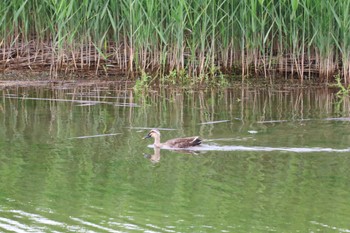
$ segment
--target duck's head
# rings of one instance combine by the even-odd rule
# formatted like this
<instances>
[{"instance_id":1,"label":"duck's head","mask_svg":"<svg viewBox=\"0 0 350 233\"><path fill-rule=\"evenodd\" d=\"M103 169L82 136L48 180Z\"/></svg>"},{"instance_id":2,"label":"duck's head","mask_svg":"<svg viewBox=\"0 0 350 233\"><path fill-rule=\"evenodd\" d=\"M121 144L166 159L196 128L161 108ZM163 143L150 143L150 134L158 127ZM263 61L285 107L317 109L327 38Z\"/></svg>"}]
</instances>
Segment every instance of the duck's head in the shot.
<instances>
[{"instance_id":1,"label":"duck's head","mask_svg":"<svg viewBox=\"0 0 350 233\"><path fill-rule=\"evenodd\" d=\"M152 129L143 139L149 138L154 137L152 138L159 137L160 136L160 132L156 129Z\"/></svg>"}]
</instances>

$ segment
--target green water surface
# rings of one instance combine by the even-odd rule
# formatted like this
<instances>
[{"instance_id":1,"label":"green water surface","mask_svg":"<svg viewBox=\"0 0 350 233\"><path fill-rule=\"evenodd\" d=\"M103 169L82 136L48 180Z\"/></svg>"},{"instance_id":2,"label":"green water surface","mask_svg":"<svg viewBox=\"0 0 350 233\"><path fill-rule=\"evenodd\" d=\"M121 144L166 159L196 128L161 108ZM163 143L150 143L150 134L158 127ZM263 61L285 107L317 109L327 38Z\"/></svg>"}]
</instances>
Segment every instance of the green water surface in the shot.
<instances>
[{"instance_id":1,"label":"green water surface","mask_svg":"<svg viewBox=\"0 0 350 233\"><path fill-rule=\"evenodd\" d=\"M0 116L0 232L350 232L350 123L348 98L341 101L328 88L259 88L239 87L217 90L155 89L135 92L131 89L112 85L108 86L93 86L22 88L5 89L1 91ZM158 155L151 145L153 140L141 140L151 128L160 128L163 140L177 137L198 135L204 139L203 146L195 154L161 149Z\"/></svg>"}]
</instances>

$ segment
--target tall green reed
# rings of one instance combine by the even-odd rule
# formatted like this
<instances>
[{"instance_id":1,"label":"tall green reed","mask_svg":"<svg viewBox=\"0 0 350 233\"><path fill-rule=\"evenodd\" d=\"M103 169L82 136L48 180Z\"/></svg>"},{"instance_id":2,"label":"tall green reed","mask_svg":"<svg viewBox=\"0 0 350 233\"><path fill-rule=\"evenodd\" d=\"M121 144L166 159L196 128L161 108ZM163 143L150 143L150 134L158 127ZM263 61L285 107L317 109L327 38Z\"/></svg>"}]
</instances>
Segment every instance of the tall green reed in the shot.
<instances>
[{"instance_id":1,"label":"tall green reed","mask_svg":"<svg viewBox=\"0 0 350 233\"><path fill-rule=\"evenodd\" d=\"M61 70L98 69L104 68L107 73L116 71L133 72L145 71L163 74L176 70L178 74L185 72L191 77L202 77L214 70L220 70L227 73L241 73L243 77L250 76L268 76L272 73L277 73L295 76L301 80L315 75L327 81L339 72L346 83L350 83L350 39L347 35L350 25L348 18L350 14L350 3L346 0L331 1L293 0L220 0L206 0L196 1L186 0L172 1L138 0L105 1L91 0L74 1L62 0L13 0L0 2L0 43L1 67L16 66L16 62L21 62L23 67L43 64L53 71Z\"/></svg>"}]
</instances>

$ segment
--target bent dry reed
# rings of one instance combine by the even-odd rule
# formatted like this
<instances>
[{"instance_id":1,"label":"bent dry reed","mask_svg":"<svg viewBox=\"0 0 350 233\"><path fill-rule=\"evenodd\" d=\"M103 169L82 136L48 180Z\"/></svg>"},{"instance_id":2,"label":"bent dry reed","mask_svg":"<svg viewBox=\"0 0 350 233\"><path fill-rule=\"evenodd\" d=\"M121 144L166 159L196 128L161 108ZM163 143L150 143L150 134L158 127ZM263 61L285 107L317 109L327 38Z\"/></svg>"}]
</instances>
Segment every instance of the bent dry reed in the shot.
<instances>
[{"instance_id":1,"label":"bent dry reed","mask_svg":"<svg viewBox=\"0 0 350 233\"><path fill-rule=\"evenodd\" d=\"M30 0L0 1L0 34L0 69L49 69L54 75L56 71L98 70L109 74L144 71L163 75L175 70L179 74L184 72L191 77L199 77L205 74L215 76L217 70L223 73L233 73L246 75L268 76L271 72L296 75L302 80L305 75L320 77L320 80L327 80L335 74L340 74L346 83L350 83L350 38L347 34L350 30L349 14L350 10L350 2L346 0L333 1L287 0L278 1L272 0L214 0L192 1L187 0L171 1L141 0L100 1L96 0L71 1L63 0L48 1Z\"/></svg>"}]
</instances>

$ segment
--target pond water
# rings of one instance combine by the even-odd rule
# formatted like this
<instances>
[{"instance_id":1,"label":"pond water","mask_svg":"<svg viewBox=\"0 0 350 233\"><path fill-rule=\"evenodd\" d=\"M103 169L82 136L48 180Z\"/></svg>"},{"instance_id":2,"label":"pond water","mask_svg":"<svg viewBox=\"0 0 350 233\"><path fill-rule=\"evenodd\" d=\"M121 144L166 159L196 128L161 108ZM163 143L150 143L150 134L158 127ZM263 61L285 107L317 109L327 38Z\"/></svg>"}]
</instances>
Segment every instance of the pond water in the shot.
<instances>
[{"instance_id":1,"label":"pond water","mask_svg":"<svg viewBox=\"0 0 350 233\"><path fill-rule=\"evenodd\" d=\"M13 88L1 90L0 119L0 232L7 232L346 232L350 232L350 120L348 99L338 100L333 91L326 88L285 87L263 88L245 86L223 89L190 90L176 89L153 89L136 92L123 86L70 86L58 85L49 87ZM195 151L155 150L152 146L153 140L141 140L153 128L159 128L163 140L178 137L200 135L204 144Z\"/></svg>"}]
</instances>

